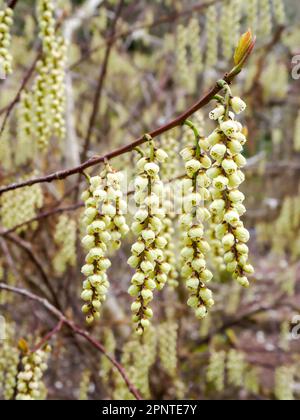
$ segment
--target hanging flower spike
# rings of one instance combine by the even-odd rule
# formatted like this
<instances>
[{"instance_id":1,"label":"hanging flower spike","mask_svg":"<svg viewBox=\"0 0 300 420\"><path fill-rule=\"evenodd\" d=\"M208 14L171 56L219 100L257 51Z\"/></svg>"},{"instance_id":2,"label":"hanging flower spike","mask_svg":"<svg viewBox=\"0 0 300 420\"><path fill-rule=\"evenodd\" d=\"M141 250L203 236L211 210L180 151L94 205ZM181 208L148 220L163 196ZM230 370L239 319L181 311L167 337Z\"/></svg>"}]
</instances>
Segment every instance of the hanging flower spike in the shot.
<instances>
[{"instance_id":1,"label":"hanging flower spike","mask_svg":"<svg viewBox=\"0 0 300 420\"><path fill-rule=\"evenodd\" d=\"M165 215L165 211L160 205L160 199L163 190L163 186L159 176L160 167L159 164L165 162L167 155L162 149L155 149L153 141L149 139L149 147L147 153L137 162L138 175L135 181L135 198L138 208L134 218L135 220L132 225L132 232L138 236L137 242L131 247L132 255L128 261L129 265L137 270L132 278L131 285L128 291L131 296L136 298L131 307L133 314L133 320L136 324L136 330L137 334L142 335L145 329L150 326L150 320L153 315L152 311L149 305L153 298L153 293L154 289L161 290L165 284L171 267L165 260L164 252L167 242L163 235L163 222Z\"/></svg>"},{"instance_id":2,"label":"hanging flower spike","mask_svg":"<svg viewBox=\"0 0 300 420\"><path fill-rule=\"evenodd\" d=\"M213 275L206 267L206 255L209 250L209 246L204 237L204 227L203 222L207 221L210 217L208 210L200 206L201 202L209 199L209 193L208 188L210 184L210 180L206 173L207 169L211 167L211 161L207 155L201 152L199 144L202 141L195 125L190 121L184 122L194 131L195 139L195 146L191 146L182 150L181 155L185 163L187 177L182 181L183 199L183 203L182 214L180 218L180 224L183 230L183 248L181 252L181 256L183 261L182 274L186 279L186 285L191 295L188 300L188 305L195 310L196 318L203 319L207 314L207 309L213 306L214 302L212 296L212 292L206 287L206 283L212 280Z\"/></svg>"},{"instance_id":3,"label":"hanging flower spike","mask_svg":"<svg viewBox=\"0 0 300 420\"><path fill-rule=\"evenodd\" d=\"M82 311L86 316L86 320L89 324L100 317L100 307L105 300L109 284L106 272L111 264L108 258L105 257L111 237L108 231L108 227L111 222L111 216L108 214L100 214L99 210L100 206L107 198L107 193L104 188L103 178L97 176L89 179L89 189L82 194L82 198L85 203L84 222L86 229L86 235L82 240L82 245L88 252L86 259L86 263L82 268L82 274L87 277L83 284L83 290L81 297L86 303L82 306Z\"/></svg>"},{"instance_id":4,"label":"hanging flower spike","mask_svg":"<svg viewBox=\"0 0 300 420\"><path fill-rule=\"evenodd\" d=\"M239 186L244 181L245 177L241 169L246 165L246 160L242 154L243 146L246 142L246 138L243 132L243 128L241 124L234 120L235 116L230 107L237 113L244 111L247 105L240 98L232 97L230 89L226 83L220 82L226 91L224 114L219 116L220 105L218 104L216 109L209 114L211 118L218 114L218 126L214 133L208 137L211 146L210 154L215 163L208 174L212 180L212 201L210 209L217 219L219 223L215 228L216 236L221 242L225 252L224 256L224 260L227 270L232 273L234 278L243 286L248 287L249 283L247 276L253 274L253 268L248 262L248 255L249 251L246 244L250 237L249 233L244 227L243 222L239 219L246 211L243 202L245 198L243 193L238 190Z\"/></svg>"},{"instance_id":5,"label":"hanging flower spike","mask_svg":"<svg viewBox=\"0 0 300 420\"><path fill-rule=\"evenodd\" d=\"M13 16L14 12L11 8L7 7L2 11L0 11L0 76L5 78L12 73L12 56L9 51L11 40L10 30L13 23Z\"/></svg>"}]
</instances>

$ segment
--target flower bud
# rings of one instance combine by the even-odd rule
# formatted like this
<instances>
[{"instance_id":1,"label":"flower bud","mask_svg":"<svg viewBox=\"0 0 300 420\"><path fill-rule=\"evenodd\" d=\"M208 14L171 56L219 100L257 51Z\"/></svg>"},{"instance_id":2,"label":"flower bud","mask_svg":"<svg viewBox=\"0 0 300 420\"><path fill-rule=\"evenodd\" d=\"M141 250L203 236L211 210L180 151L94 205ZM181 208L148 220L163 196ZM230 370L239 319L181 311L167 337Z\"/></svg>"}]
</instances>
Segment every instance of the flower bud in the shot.
<instances>
[{"instance_id":1,"label":"flower bud","mask_svg":"<svg viewBox=\"0 0 300 420\"><path fill-rule=\"evenodd\" d=\"M218 143L213 146L210 151L210 155L213 156L211 157L218 161L219 160L223 158L226 153L226 146L223 144Z\"/></svg>"},{"instance_id":2,"label":"flower bud","mask_svg":"<svg viewBox=\"0 0 300 420\"><path fill-rule=\"evenodd\" d=\"M229 159L224 159L222 162L222 166L226 174L231 175L236 172L237 168L237 167L236 163L233 160Z\"/></svg>"},{"instance_id":3,"label":"flower bud","mask_svg":"<svg viewBox=\"0 0 300 420\"><path fill-rule=\"evenodd\" d=\"M246 104L241 98L237 97L233 97L230 102L233 110L236 114L240 114L241 112L245 111L246 107L247 107Z\"/></svg>"},{"instance_id":4,"label":"flower bud","mask_svg":"<svg viewBox=\"0 0 300 420\"><path fill-rule=\"evenodd\" d=\"M227 178L225 176L221 175L219 176L213 180L213 185L217 190L221 191L225 190L229 182Z\"/></svg>"},{"instance_id":5,"label":"flower bud","mask_svg":"<svg viewBox=\"0 0 300 420\"><path fill-rule=\"evenodd\" d=\"M200 283L198 278L194 277L190 278L186 281L186 284L187 288L193 291L196 291L199 286Z\"/></svg>"},{"instance_id":6,"label":"flower bud","mask_svg":"<svg viewBox=\"0 0 300 420\"><path fill-rule=\"evenodd\" d=\"M224 220L229 224L234 227L237 226L237 225L240 221L239 215L236 211L232 210L227 212L226 212L224 216Z\"/></svg>"},{"instance_id":7,"label":"flower bud","mask_svg":"<svg viewBox=\"0 0 300 420\"><path fill-rule=\"evenodd\" d=\"M248 230L243 227L239 227L235 229L235 234L237 238L240 242L246 243L248 242L250 238L250 234L249 234Z\"/></svg>"},{"instance_id":8,"label":"flower bud","mask_svg":"<svg viewBox=\"0 0 300 420\"><path fill-rule=\"evenodd\" d=\"M201 165L199 161L195 159L192 159L187 162L185 166L187 174L191 179L193 177L195 173L199 171L201 167Z\"/></svg>"},{"instance_id":9,"label":"flower bud","mask_svg":"<svg viewBox=\"0 0 300 420\"><path fill-rule=\"evenodd\" d=\"M216 108L209 113L209 118L213 120L218 120L223 114L224 116L225 111L225 107L222 105L218 105Z\"/></svg>"},{"instance_id":10,"label":"flower bud","mask_svg":"<svg viewBox=\"0 0 300 420\"><path fill-rule=\"evenodd\" d=\"M168 155L165 151L161 149L157 149L155 153L155 156L158 161L162 163L163 163L168 159Z\"/></svg>"},{"instance_id":11,"label":"flower bud","mask_svg":"<svg viewBox=\"0 0 300 420\"><path fill-rule=\"evenodd\" d=\"M229 233L225 235L222 240L222 243L225 249L229 249L233 247L235 243L235 238L233 234Z\"/></svg>"},{"instance_id":12,"label":"flower bud","mask_svg":"<svg viewBox=\"0 0 300 420\"><path fill-rule=\"evenodd\" d=\"M159 173L159 166L156 164L152 162L150 162L145 165L144 169L150 177L153 177Z\"/></svg>"},{"instance_id":13,"label":"flower bud","mask_svg":"<svg viewBox=\"0 0 300 420\"><path fill-rule=\"evenodd\" d=\"M205 306L203 305L200 306L196 309L195 314L197 318L198 319L204 319L207 315L207 310Z\"/></svg>"},{"instance_id":14,"label":"flower bud","mask_svg":"<svg viewBox=\"0 0 300 420\"><path fill-rule=\"evenodd\" d=\"M236 123L233 121L228 120L228 121L223 122L220 124L220 128L223 133L229 138L233 138L238 131L237 128Z\"/></svg>"}]
</instances>

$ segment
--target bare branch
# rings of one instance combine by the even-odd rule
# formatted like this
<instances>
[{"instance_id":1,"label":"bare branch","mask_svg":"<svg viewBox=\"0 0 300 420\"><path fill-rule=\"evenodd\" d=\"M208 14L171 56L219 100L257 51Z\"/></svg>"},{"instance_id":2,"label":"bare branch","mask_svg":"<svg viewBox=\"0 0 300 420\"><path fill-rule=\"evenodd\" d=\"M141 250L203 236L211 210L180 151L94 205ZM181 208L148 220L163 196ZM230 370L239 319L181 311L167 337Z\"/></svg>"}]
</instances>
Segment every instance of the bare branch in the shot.
<instances>
[{"instance_id":1,"label":"bare branch","mask_svg":"<svg viewBox=\"0 0 300 420\"><path fill-rule=\"evenodd\" d=\"M7 191L14 190L40 183L48 183L57 180L63 180L75 174L81 173L88 168L107 161L124 154L132 151L137 147L148 141L148 136L143 135L131 143L106 154L102 156L95 156L80 165L70 169L63 170L41 177L5 186L0 188L0 195ZM172 129L181 125L189 117L209 103L213 99L216 94L220 92L222 88L218 82L202 97L202 98L186 111L173 120L149 133L149 134L153 139L164 133ZM237 75L238 73L235 68L230 72L225 74L223 80L230 84Z\"/></svg>"},{"instance_id":2,"label":"bare branch","mask_svg":"<svg viewBox=\"0 0 300 420\"><path fill-rule=\"evenodd\" d=\"M106 43L115 43L118 39L127 37L135 32L142 30L150 29L167 23L173 22L181 18L185 17L194 13L199 12L221 1L222 0L213 0L208 2L203 3L203 2L196 4L189 8L181 11L177 11L173 13L169 14L158 19L153 22L144 24L136 25L127 30L118 33L114 35L109 37L104 41L100 44L96 46L91 50L86 52L80 59L71 65L70 69L76 67L90 57L94 53L100 50L105 47Z\"/></svg>"},{"instance_id":3,"label":"bare branch","mask_svg":"<svg viewBox=\"0 0 300 420\"><path fill-rule=\"evenodd\" d=\"M85 331L76 325L70 320L58 309L54 306L48 301L26 290L10 286L0 282L0 289L17 294L18 294L38 303L41 305L51 313L60 321L71 329L73 333L82 337L86 340L95 348L101 352L117 369L124 380L129 390L134 396L138 400L142 400L142 398L138 391L129 379L123 367L117 360L107 353L103 345L91 336Z\"/></svg>"}]
</instances>

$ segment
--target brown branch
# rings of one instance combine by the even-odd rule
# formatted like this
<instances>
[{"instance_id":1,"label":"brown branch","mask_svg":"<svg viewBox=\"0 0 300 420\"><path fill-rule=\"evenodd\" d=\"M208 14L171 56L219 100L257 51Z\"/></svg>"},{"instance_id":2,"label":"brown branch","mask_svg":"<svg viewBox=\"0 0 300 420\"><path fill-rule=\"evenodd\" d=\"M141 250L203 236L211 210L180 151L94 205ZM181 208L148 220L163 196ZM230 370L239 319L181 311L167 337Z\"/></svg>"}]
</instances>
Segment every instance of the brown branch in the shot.
<instances>
[{"instance_id":1,"label":"brown branch","mask_svg":"<svg viewBox=\"0 0 300 420\"><path fill-rule=\"evenodd\" d=\"M36 222L54 215L63 213L75 211L80 208L83 207L83 203L78 203L73 205L64 207L56 208L41 213L35 217L34 217L11 228L4 231L0 231L0 236L6 236L25 226L34 222Z\"/></svg>"},{"instance_id":2,"label":"brown branch","mask_svg":"<svg viewBox=\"0 0 300 420\"><path fill-rule=\"evenodd\" d=\"M34 353L45 346L51 339L53 336L57 334L61 330L64 323L62 319L60 319L58 323L56 325L48 334L44 336L41 340L31 351L33 353Z\"/></svg>"},{"instance_id":3,"label":"brown branch","mask_svg":"<svg viewBox=\"0 0 300 420\"><path fill-rule=\"evenodd\" d=\"M192 14L195 12L199 12L221 1L222 0L214 0L204 3L203 2L196 4L189 8L182 11L177 11L170 14L164 16L158 19L151 23L136 25L128 30L122 31L114 35L107 38L103 42L84 54L81 58L70 66L70 70L76 67L90 57L94 53L98 51L106 45L106 43L114 43L121 38L125 38L137 31L144 29L150 29L154 28L163 24L169 23Z\"/></svg>"},{"instance_id":4,"label":"brown branch","mask_svg":"<svg viewBox=\"0 0 300 420\"><path fill-rule=\"evenodd\" d=\"M125 370L121 364L117 360L107 353L103 345L91 336L85 331L79 327L70 320L58 309L54 306L47 300L40 297L26 290L10 286L0 282L0 289L10 292L18 294L38 303L41 305L51 313L60 321L71 329L75 335L78 335L82 337L86 340L94 347L102 353L117 369L124 380L129 390L134 396L138 400L142 400L142 398L138 391L135 387L131 382L127 375Z\"/></svg>"},{"instance_id":5,"label":"brown branch","mask_svg":"<svg viewBox=\"0 0 300 420\"><path fill-rule=\"evenodd\" d=\"M81 173L86 169L132 151L137 147L148 141L148 136L143 135L131 143L106 154L102 156L95 156L78 166L73 168L59 171L49 175L5 186L0 188L0 195L7 191L14 190L40 183L48 183L57 180L63 180L75 174ZM155 138L168 131L183 124L185 120L209 103L214 97L218 93L223 89L218 82L203 96L203 97L186 111L173 120L149 133L150 137ZM235 67L228 73L223 76L223 80L230 84L241 70L240 68Z\"/></svg>"},{"instance_id":6,"label":"brown branch","mask_svg":"<svg viewBox=\"0 0 300 420\"><path fill-rule=\"evenodd\" d=\"M0 110L0 115L4 114L5 112L5 116L1 126L0 132L0 136L2 135L7 123L11 113L20 100L22 92L26 87L36 67L38 61L40 58L41 54L40 51L32 64L28 70L15 97L14 98L8 105Z\"/></svg>"},{"instance_id":7,"label":"brown branch","mask_svg":"<svg viewBox=\"0 0 300 420\"><path fill-rule=\"evenodd\" d=\"M14 9L16 6L18 2L18 0L10 0L7 2L7 6L11 8L12 9Z\"/></svg>"},{"instance_id":8,"label":"brown branch","mask_svg":"<svg viewBox=\"0 0 300 420\"><path fill-rule=\"evenodd\" d=\"M60 304L57 297L56 293L47 274L44 269L43 264L36 255L32 249L31 245L17 236L13 235L7 235L6 238L12 242L20 248L26 252L30 259L36 267L40 274L42 279L50 294L55 305L60 308Z\"/></svg>"},{"instance_id":9,"label":"brown branch","mask_svg":"<svg viewBox=\"0 0 300 420\"><path fill-rule=\"evenodd\" d=\"M282 306L286 305L282 301L285 295L286 294L280 293L276 298L271 304L262 304L260 303L249 309L244 311L236 316L227 320L219 327L210 332L207 336L200 339L197 343L199 345L209 343L212 338L216 335L221 333L225 331L229 328L236 326L240 324L244 321L258 314L269 311L275 308L278 304L282 303Z\"/></svg>"},{"instance_id":10,"label":"brown branch","mask_svg":"<svg viewBox=\"0 0 300 420\"><path fill-rule=\"evenodd\" d=\"M84 203L77 203L75 204L70 206L53 208L53 209L41 213L35 217L32 218L17 225L12 228L6 230L0 231L0 237L4 237L11 233L12 233L21 228L25 226L34 222L38 222L46 218L50 217L54 215L63 213L68 212L72 212L84 207ZM182 175L177 176L172 179L168 180L169 185L170 184L183 178L187 175L183 174L180 174ZM131 190L127 192L127 196L133 195L135 191ZM72 190L77 187L76 185L72 187Z\"/></svg>"}]
</instances>

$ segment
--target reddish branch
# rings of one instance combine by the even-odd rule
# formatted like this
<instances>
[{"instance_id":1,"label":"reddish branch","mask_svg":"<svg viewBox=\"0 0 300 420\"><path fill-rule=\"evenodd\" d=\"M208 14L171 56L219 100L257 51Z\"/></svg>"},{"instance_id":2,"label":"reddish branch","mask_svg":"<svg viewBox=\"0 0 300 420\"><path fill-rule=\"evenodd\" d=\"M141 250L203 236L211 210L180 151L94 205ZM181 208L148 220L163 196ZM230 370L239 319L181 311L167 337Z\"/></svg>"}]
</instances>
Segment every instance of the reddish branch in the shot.
<instances>
[{"instance_id":1,"label":"reddish branch","mask_svg":"<svg viewBox=\"0 0 300 420\"><path fill-rule=\"evenodd\" d=\"M0 115L4 114L5 112L5 116L1 126L0 132L0 136L1 136L5 128L10 115L14 108L20 100L22 92L26 87L31 77L34 72L37 63L40 58L41 53L38 53L38 54L31 66L27 72L17 93L15 97L10 103L10 104L0 110Z\"/></svg>"},{"instance_id":2,"label":"reddish branch","mask_svg":"<svg viewBox=\"0 0 300 420\"><path fill-rule=\"evenodd\" d=\"M239 314L234 317L227 320L219 327L211 331L207 336L200 339L196 344L200 345L209 343L214 336L222 333L228 329L232 327L236 326L240 324L244 321L256 315L273 310L278 306L289 306L289 302L284 302L285 293L280 293L271 303L267 304L263 304L259 303L253 306L249 309L244 310L243 312Z\"/></svg>"},{"instance_id":3,"label":"reddish branch","mask_svg":"<svg viewBox=\"0 0 300 420\"><path fill-rule=\"evenodd\" d=\"M56 335L61 330L64 323L62 319L60 319L58 323L56 325L48 334L44 336L40 342L33 348L31 352L33 353L42 348L50 341L52 337Z\"/></svg>"},{"instance_id":4,"label":"reddish branch","mask_svg":"<svg viewBox=\"0 0 300 420\"><path fill-rule=\"evenodd\" d=\"M6 235L7 239L16 245L25 252L26 252L28 256L39 272L41 277L51 296L53 302L57 307L61 307L59 302L55 291L42 263L34 252L30 244L17 236L11 235Z\"/></svg>"},{"instance_id":5,"label":"reddish branch","mask_svg":"<svg viewBox=\"0 0 300 420\"><path fill-rule=\"evenodd\" d=\"M14 9L16 6L18 2L18 0L10 0L7 2L7 6L11 8L12 9Z\"/></svg>"},{"instance_id":6,"label":"reddish branch","mask_svg":"<svg viewBox=\"0 0 300 420\"><path fill-rule=\"evenodd\" d=\"M39 214L37 216L17 225L10 229L8 229L4 231L0 231L0 236L6 236L14 232L22 227L27 225L41 220L57 214L61 214L62 213L75 211L80 208L83 207L83 203L78 203L70 206L62 207L61 207L49 210Z\"/></svg>"},{"instance_id":7,"label":"reddish branch","mask_svg":"<svg viewBox=\"0 0 300 420\"><path fill-rule=\"evenodd\" d=\"M203 3L203 2L196 4L189 8L182 11L177 11L162 17L158 19L151 23L136 25L125 31L121 32L109 37L105 40L99 45L88 51L76 62L72 64L70 68L72 69L83 62L88 58L94 53L104 47L106 43L115 43L118 39L127 37L137 31L144 29L151 29L160 25L168 23L173 22L179 19L192 14L195 12L199 12L207 8L212 5L217 3L222 0L213 0L208 2Z\"/></svg>"},{"instance_id":8,"label":"reddish branch","mask_svg":"<svg viewBox=\"0 0 300 420\"><path fill-rule=\"evenodd\" d=\"M69 327L75 335L79 335L89 342L92 346L101 352L117 369L124 380L129 390L134 396L138 400L142 400L142 398L138 391L135 387L131 382L127 375L125 370L121 364L114 358L108 354L106 350L102 344L92 337L85 331L79 327L70 320L58 309L54 306L48 301L26 290L6 285L7 284L0 283L0 289L10 292L18 294L38 303L41 305L51 313L63 324Z\"/></svg>"},{"instance_id":9,"label":"reddish branch","mask_svg":"<svg viewBox=\"0 0 300 420\"><path fill-rule=\"evenodd\" d=\"M14 190L40 183L48 183L57 180L63 180L75 174L81 173L86 169L132 151L137 147L148 141L148 136L143 135L131 143L106 154L102 156L95 156L80 165L70 169L58 171L49 175L5 186L0 188L0 195L7 191ZM205 106L213 99L216 94L220 92L222 88L218 82L217 82L214 87L196 103L186 111L173 120L149 133L151 138L155 138L168 131L183 124L183 122L196 112ZM223 78L229 85L241 70L241 68L234 67L230 72L225 74Z\"/></svg>"}]
</instances>

